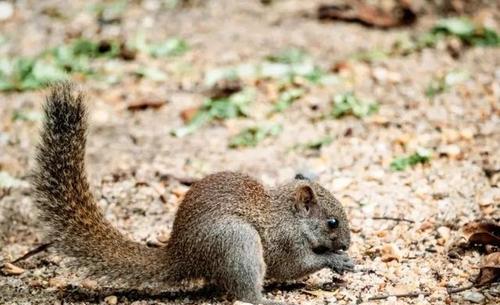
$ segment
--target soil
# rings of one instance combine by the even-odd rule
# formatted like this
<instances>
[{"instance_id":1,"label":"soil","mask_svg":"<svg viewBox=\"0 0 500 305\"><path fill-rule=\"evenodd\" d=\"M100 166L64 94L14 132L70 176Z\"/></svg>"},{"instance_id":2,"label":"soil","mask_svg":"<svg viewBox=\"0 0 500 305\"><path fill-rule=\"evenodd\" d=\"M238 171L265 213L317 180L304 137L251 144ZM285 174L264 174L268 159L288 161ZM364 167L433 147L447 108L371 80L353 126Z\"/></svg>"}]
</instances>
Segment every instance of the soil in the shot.
<instances>
[{"instance_id":1,"label":"soil","mask_svg":"<svg viewBox=\"0 0 500 305\"><path fill-rule=\"evenodd\" d=\"M482 254L471 250L450 257L449 251L465 223L478 219L500 219L500 178L495 172L500 166L500 55L496 47L460 47L458 57L445 43L403 56L393 55L375 61L345 60L358 52L390 48L400 37L427 32L440 16L425 13L413 26L382 30L353 23L318 21L314 13L319 1L282 0L268 6L256 1L199 1L181 8L167 9L164 1L131 1L117 22L99 24L89 7L95 1L16 1L13 17L0 22L1 34L9 39L0 48L1 56L31 56L76 36L105 38L116 37L132 38L140 30L152 41L162 41L171 37L182 37L191 47L182 57L155 58L140 55L131 61L98 59L95 64L120 77L117 83L94 77L74 78L87 93L91 115L87 151L87 166L94 193L107 218L125 234L139 241L154 244L167 239L177 207L188 187L181 182L182 178L197 179L215 171L234 170L249 173L270 187L291 179L298 172L314 176L343 203L351 221L352 245L348 252L357 265L356 272L338 276L325 269L295 283L267 287L266 298L298 304L472 304L471 300L484 304L499 304L500 288L497 284L448 295L447 288L471 285L479 271ZM325 85L306 85L306 93L286 110L271 116L267 114L278 86L276 82L244 79L244 86L254 88L257 93L248 117L213 122L182 138L173 137L170 131L183 125L181 111L200 105L207 96L204 76L214 69L261 62L265 57L291 47L303 49L324 70L331 71L338 81ZM10 262L43 243L43 229L37 220L28 183L41 120L13 120L14 113L21 111L40 113L46 90L0 93L0 170L22 181L16 187L0 189L0 264ZM209 289L200 292L153 296L94 283L67 266L67 259L49 249L16 264L25 270L21 275L0 275L0 303L5 304L134 304L232 304ZM379 113L361 118L350 116L335 119L324 115L332 108L331 96L348 91L379 103ZM242 128L271 122L282 124L282 132L250 148L229 148L228 143ZM424 93L430 82L451 71L466 71L470 78L431 98ZM421 147L432 151L431 161L399 171L392 171L389 164L396 158L416 152ZM137 77L132 71L147 65L166 71L167 79L160 81ZM320 139L326 136L333 140L319 149L295 149L296 145ZM134 111L128 109L128 104L156 101L156 106ZM370 296L415 293L420 296L369 300ZM497 27L494 10L477 12L491 17Z\"/></svg>"}]
</instances>

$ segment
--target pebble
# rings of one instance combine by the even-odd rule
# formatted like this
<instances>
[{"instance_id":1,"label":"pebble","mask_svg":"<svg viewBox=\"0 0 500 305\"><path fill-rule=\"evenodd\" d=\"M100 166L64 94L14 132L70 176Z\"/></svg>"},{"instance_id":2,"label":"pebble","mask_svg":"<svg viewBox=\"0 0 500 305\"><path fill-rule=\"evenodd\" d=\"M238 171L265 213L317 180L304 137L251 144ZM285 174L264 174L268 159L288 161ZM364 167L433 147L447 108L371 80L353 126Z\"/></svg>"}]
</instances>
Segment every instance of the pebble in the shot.
<instances>
[{"instance_id":1,"label":"pebble","mask_svg":"<svg viewBox=\"0 0 500 305\"><path fill-rule=\"evenodd\" d=\"M98 285L97 281L88 279L86 279L81 282L82 287L83 287L87 289L92 290L96 289L98 286Z\"/></svg>"},{"instance_id":2,"label":"pebble","mask_svg":"<svg viewBox=\"0 0 500 305\"><path fill-rule=\"evenodd\" d=\"M49 279L48 283L50 287L58 288L62 287L66 285L66 283L64 279L59 277L56 277Z\"/></svg>"},{"instance_id":3,"label":"pebble","mask_svg":"<svg viewBox=\"0 0 500 305\"><path fill-rule=\"evenodd\" d=\"M336 192L340 191L344 189L352 183L352 179L350 178L338 178L334 180L332 184L332 191Z\"/></svg>"},{"instance_id":4,"label":"pebble","mask_svg":"<svg viewBox=\"0 0 500 305\"><path fill-rule=\"evenodd\" d=\"M465 300L472 301L470 302L477 303L481 303L484 301L485 297L481 293L473 291L466 291L468 292L464 292L463 296Z\"/></svg>"},{"instance_id":5,"label":"pebble","mask_svg":"<svg viewBox=\"0 0 500 305\"><path fill-rule=\"evenodd\" d=\"M500 189L496 188L493 188L489 190L484 192L479 198L479 205L484 206L492 205L493 204L500 201Z\"/></svg>"},{"instance_id":6,"label":"pebble","mask_svg":"<svg viewBox=\"0 0 500 305\"><path fill-rule=\"evenodd\" d=\"M440 237L447 241L450 239L450 230L449 228L444 226L440 226L437 230L437 233L438 231Z\"/></svg>"},{"instance_id":7,"label":"pebble","mask_svg":"<svg viewBox=\"0 0 500 305\"><path fill-rule=\"evenodd\" d=\"M395 260L400 262L401 256L399 249L394 245L390 244L386 244L382 247L381 252L381 258L382 262L389 262Z\"/></svg>"},{"instance_id":8,"label":"pebble","mask_svg":"<svg viewBox=\"0 0 500 305\"><path fill-rule=\"evenodd\" d=\"M116 296L112 295L110 296L108 296L104 298L105 303L109 305L116 305L118 302L118 298Z\"/></svg>"},{"instance_id":9,"label":"pebble","mask_svg":"<svg viewBox=\"0 0 500 305\"><path fill-rule=\"evenodd\" d=\"M4 1L0 2L0 21L3 21L8 19L12 17L14 12L14 8L12 3Z\"/></svg>"},{"instance_id":10,"label":"pebble","mask_svg":"<svg viewBox=\"0 0 500 305\"><path fill-rule=\"evenodd\" d=\"M250 303L248 303L240 301L236 301L232 304L235 305L253 305Z\"/></svg>"},{"instance_id":11,"label":"pebble","mask_svg":"<svg viewBox=\"0 0 500 305\"><path fill-rule=\"evenodd\" d=\"M439 148L439 153L446 155L452 158L455 158L460 155L461 151L460 147L457 145L444 145Z\"/></svg>"}]
</instances>

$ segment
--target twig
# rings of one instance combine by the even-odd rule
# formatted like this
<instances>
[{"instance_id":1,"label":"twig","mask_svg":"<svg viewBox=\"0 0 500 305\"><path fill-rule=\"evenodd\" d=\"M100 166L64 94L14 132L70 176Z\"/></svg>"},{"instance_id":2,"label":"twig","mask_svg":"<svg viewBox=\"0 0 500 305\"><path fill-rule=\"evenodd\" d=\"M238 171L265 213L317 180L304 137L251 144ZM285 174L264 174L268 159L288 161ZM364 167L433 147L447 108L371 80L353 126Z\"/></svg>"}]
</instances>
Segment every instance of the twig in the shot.
<instances>
[{"instance_id":1,"label":"twig","mask_svg":"<svg viewBox=\"0 0 500 305\"><path fill-rule=\"evenodd\" d=\"M411 223L415 223L415 221L408 219L404 218L392 217L381 216L383 217L372 217L372 219L377 220L389 220L405 222Z\"/></svg>"},{"instance_id":2,"label":"twig","mask_svg":"<svg viewBox=\"0 0 500 305\"><path fill-rule=\"evenodd\" d=\"M44 251L50 247L53 243L54 242L47 242L49 243L45 243L38 246L32 250L28 251L27 253L20 257L14 260L12 263L14 263L14 264L20 261L25 260L39 253Z\"/></svg>"},{"instance_id":3,"label":"twig","mask_svg":"<svg viewBox=\"0 0 500 305\"><path fill-rule=\"evenodd\" d=\"M474 284L472 284L467 286L455 288L447 288L447 293L450 294L458 293L464 291L468 290L472 288L474 288L477 286Z\"/></svg>"},{"instance_id":4,"label":"twig","mask_svg":"<svg viewBox=\"0 0 500 305\"><path fill-rule=\"evenodd\" d=\"M495 281L495 279L493 279L489 281L484 283L475 284L471 284L463 287L453 288L447 288L447 290L448 294L452 294L457 293L468 290L472 288L482 288L486 286L488 286L494 283Z\"/></svg>"},{"instance_id":5,"label":"twig","mask_svg":"<svg viewBox=\"0 0 500 305\"><path fill-rule=\"evenodd\" d=\"M428 292L411 292L413 293L399 294L393 294L376 296L368 298L368 300L381 300L386 299L390 297L402 298L403 297L418 297L419 295L428 296L431 294Z\"/></svg>"},{"instance_id":6,"label":"twig","mask_svg":"<svg viewBox=\"0 0 500 305\"><path fill-rule=\"evenodd\" d=\"M177 181L181 184L188 186L190 186L199 180L199 179L188 177L179 177L174 175L168 174L163 174L161 175L160 176L160 181L164 181L172 179Z\"/></svg>"}]
</instances>

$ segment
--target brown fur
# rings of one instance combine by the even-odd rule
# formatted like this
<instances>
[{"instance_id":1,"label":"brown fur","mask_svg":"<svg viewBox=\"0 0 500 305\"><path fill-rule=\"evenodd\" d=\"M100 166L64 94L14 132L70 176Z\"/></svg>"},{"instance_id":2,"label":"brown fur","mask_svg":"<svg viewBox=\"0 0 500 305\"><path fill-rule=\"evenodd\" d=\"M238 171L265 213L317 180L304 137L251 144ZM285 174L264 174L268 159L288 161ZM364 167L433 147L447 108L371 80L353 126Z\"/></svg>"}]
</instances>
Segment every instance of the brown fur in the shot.
<instances>
[{"instance_id":1,"label":"brown fur","mask_svg":"<svg viewBox=\"0 0 500 305\"><path fill-rule=\"evenodd\" d=\"M174 285L182 281L200 279L214 283L225 290L230 296L245 302L274 304L262 298L261 291L264 279L271 279L280 281L299 278L323 268L329 268L338 272L352 269L353 265L347 256L339 251L348 248L350 241L349 227L346 215L340 203L325 189L318 184L302 177L273 190L267 190L258 181L242 173L222 172L208 176L193 185L186 195L177 212L170 241L166 247L157 249L147 247L126 238L106 220L93 199L86 177L84 161L87 121L83 95L70 84L64 83L53 87L45 105L45 120L38 149L34 183L35 191L34 197L42 218L48 225L50 238L56 240L59 251L75 258L78 265L88 269L94 276L102 276L112 281L133 287ZM326 226L326 220L336 218L340 225L333 229Z\"/></svg>"}]
</instances>

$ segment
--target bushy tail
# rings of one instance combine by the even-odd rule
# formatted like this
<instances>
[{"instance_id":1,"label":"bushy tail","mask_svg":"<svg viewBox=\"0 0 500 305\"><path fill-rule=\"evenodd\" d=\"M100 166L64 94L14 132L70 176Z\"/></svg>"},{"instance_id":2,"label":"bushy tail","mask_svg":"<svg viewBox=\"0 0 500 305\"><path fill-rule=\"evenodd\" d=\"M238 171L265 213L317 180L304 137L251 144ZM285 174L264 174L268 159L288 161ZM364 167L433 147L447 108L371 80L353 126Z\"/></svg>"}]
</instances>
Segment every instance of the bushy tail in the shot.
<instances>
[{"instance_id":1,"label":"bushy tail","mask_svg":"<svg viewBox=\"0 0 500 305\"><path fill-rule=\"evenodd\" d=\"M161 277L166 258L164 249L149 248L126 238L104 218L103 214L96 204L89 188L84 164L87 123L87 113L82 93L77 91L71 83L61 83L52 87L44 107L45 119L36 156L37 165L34 174L34 198L42 219L49 227L49 236L55 243L58 249L65 254L74 257L76 265L86 268L92 275L109 278L117 282L139 286L147 279L155 281Z\"/></svg>"}]
</instances>

